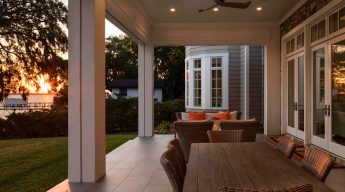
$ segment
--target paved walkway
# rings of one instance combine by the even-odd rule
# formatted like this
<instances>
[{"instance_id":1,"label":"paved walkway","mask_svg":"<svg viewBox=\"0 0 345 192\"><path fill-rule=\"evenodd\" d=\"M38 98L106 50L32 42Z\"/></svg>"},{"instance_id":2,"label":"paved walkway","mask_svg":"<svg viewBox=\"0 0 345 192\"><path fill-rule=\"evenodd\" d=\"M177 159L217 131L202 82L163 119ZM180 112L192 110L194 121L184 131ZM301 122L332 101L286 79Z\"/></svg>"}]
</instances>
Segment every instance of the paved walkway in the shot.
<instances>
[{"instance_id":1,"label":"paved walkway","mask_svg":"<svg viewBox=\"0 0 345 192\"><path fill-rule=\"evenodd\" d=\"M106 176L100 181L95 184L71 184L66 180L50 190L49 192L92 192L90 191L99 192L172 192L170 184L166 175L159 162L160 156L164 151L168 142L175 137L172 135L155 135L154 137L146 138L136 138L122 145L108 154L106 157L106 165L107 169ZM333 169L330 174L325 183L335 190L337 192L345 192L345 169ZM257 135L257 141L265 141L264 135Z\"/></svg>"}]
</instances>

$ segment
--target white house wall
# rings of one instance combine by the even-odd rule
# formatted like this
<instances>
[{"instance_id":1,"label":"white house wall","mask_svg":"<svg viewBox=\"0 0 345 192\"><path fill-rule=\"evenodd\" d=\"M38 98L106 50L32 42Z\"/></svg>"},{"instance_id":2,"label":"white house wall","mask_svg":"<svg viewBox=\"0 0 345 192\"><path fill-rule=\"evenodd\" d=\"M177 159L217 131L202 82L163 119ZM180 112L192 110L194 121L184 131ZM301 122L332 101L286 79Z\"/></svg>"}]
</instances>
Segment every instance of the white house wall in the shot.
<instances>
[{"instance_id":1,"label":"white house wall","mask_svg":"<svg viewBox=\"0 0 345 192\"><path fill-rule=\"evenodd\" d=\"M134 97L138 97L138 89L136 88L127 88L127 98ZM158 88L154 89L154 98L158 100L156 101L162 102L163 96L162 89L156 89ZM113 90L112 88L112 95L111 97L115 99L117 98L116 94L120 94L118 93L120 92L118 88L114 88Z\"/></svg>"}]
</instances>

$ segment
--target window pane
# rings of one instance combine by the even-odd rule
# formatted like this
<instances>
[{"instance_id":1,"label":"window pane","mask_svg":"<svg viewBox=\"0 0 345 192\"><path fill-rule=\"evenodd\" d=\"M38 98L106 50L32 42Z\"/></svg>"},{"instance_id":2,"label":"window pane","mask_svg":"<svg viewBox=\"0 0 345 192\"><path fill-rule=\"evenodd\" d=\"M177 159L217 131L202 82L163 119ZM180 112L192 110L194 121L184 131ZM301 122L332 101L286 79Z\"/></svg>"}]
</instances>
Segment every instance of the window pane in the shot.
<instances>
[{"instance_id":1,"label":"window pane","mask_svg":"<svg viewBox=\"0 0 345 192\"><path fill-rule=\"evenodd\" d=\"M339 29L341 29L345 27L345 8L342 8L339 12Z\"/></svg>"},{"instance_id":2,"label":"window pane","mask_svg":"<svg viewBox=\"0 0 345 192\"><path fill-rule=\"evenodd\" d=\"M314 25L311 29L311 42L313 42L317 40L317 25Z\"/></svg>"},{"instance_id":3,"label":"window pane","mask_svg":"<svg viewBox=\"0 0 345 192\"><path fill-rule=\"evenodd\" d=\"M321 21L318 25L318 39L320 39L324 37L325 37L326 33L326 31L325 20Z\"/></svg>"},{"instance_id":4,"label":"window pane","mask_svg":"<svg viewBox=\"0 0 345 192\"><path fill-rule=\"evenodd\" d=\"M212 67L221 67L221 58L212 58Z\"/></svg>"},{"instance_id":5,"label":"window pane","mask_svg":"<svg viewBox=\"0 0 345 192\"><path fill-rule=\"evenodd\" d=\"M304 131L304 56L302 56L298 58L298 129L302 131Z\"/></svg>"},{"instance_id":6,"label":"window pane","mask_svg":"<svg viewBox=\"0 0 345 192\"><path fill-rule=\"evenodd\" d=\"M186 62L186 69L189 70L189 62Z\"/></svg>"},{"instance_id":7,"label":"window pane","mask_svg":"<svg viewBox=\"0 0 345 192\"><path fill-rule=\"evenodd\" d=\"M194 68L201 68L201 59L196 59L198 60L194 60Z\"/></svg>"},{"instance_id":8,"label":"window pane","mask_svg":"<svg viewBox=\"0 0 345 192\"><path fill-rule=\"evenodd\" d=\"M290 47L290 42L289 40L286 44L287 54L289 54L291 52Z\"/></svg>"},{"instance_id":9,"label":"window pane","mask_svg":"<svg viewBox=\"0 0 345 192\"><path fill-rule=\"evenodd\" d=\"M324 48L318 50L313 52L313 135L323 138L325 138L325 118L324 114L325 110L324 111L325 101L325 90L324 92L325 86L324 75L325 71L324 67L325 57L325 52Z\"/></svg>"},{"instance_id":10,"label":"window pane","mask_svg":"<svg viewBox=\"0 0 345 192\"><path fill-rule=\"evenodd\" d=\"M331 46L331 61L332 75L331 79L332 85L331 89L332 97L331 109L332 111L332 141L344 146L345 144L345 40L337 43Z\"/></svg>"},{"instance_id":11,"label":"window pane","mask_svg":"<svg viewBox=\"0 0 345 192\"><path fill-rule=\"evenodd\" d=\"M292 39L291 42L291 49L290 47L291 52L295 51L295 39Z\"/></svg>"},{"instance_id":12,"label":"window pane","mask_svg":"<svg viewBox=\"0 0 345 192\"><path fill-rule=\"evenodd\" d=\"M338 12L334 14L329 17L329 32L330 34L338 30Z\"/></svg>"},{"instance_id":13,"label":"window pane","mask_svg":"<svg viewBox=\"0 0 345 192\"><path fill-rule=\"evenodd\" d=\"M289 62L288 60L288 126L293 128L295 127L294 124L295 120L294 116L295 108L295 102L294 98L295 92L295 87L294 85L295 81L294 72L295 66L294 68L295 63L294 60L290 60Z\"/></svg>"}]
</instances>

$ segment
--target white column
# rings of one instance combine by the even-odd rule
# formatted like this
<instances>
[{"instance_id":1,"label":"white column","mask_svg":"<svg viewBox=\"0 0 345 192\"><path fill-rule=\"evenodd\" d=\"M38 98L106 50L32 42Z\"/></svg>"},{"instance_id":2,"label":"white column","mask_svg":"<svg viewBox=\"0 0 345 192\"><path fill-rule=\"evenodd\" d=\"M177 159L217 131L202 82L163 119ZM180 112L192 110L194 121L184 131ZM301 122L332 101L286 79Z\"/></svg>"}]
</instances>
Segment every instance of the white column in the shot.
<instances>
[{"instance_id":1,"label":"white column","mask_svg":"<svg viewBox=\"0 0 345 192\"><path fill-rule=\"evenodd\" d=\"M105 95L104 97L105 61L104 55L105 49L104 27L105 11L105 4L104 0L69 0L69 76L68 129L68 178L70 182L95 182L105 175Z\"/></svg>"},{"instance_id":2,"label":"white column","mask_svg":"<svg viewBox=\"0 0 345 192\"><path fill-rule=\"evenodd\" d=\"M243 94L245 95L244 102L244 106L245 110L243 116L244 114L244 119L249 119L249 109L250 111L249 102L250 97L249 92L249 81L250 77L249 68L250 68L249 63L249 46L247 45L245 45L245 67L244 71L245 75L244 90L245 93Z\"/></svg>"},{"instance_id":3,"label":"white column","mask_svg":"<svg viewBox=\"0 0 345 192\"><path fill-rule=\"evenodd\" d=\"M152 45L142 44L138 43L138 88L139 92L138 97L138 133L139 137L148 137L153 136L154 118L154 72L153 68L154 64L154 48Z\"/></svg>"},{"instance_id":4,"label":"white column","mask_svg":"<svg viewBox=\"0 0 345 192\"><path fill-rule=\"evenodd\" d=\"M281 132L281 104L280 99L281 101L281 86L280 82L281 76L280 69L281 71L280 64L280 33L279 24L272 29L270 39L267 43L265 47L265 51L264 82L264 104L265 102L264 111L264 131L265 135L279 135Z\"/></svg>"}]
</instances>

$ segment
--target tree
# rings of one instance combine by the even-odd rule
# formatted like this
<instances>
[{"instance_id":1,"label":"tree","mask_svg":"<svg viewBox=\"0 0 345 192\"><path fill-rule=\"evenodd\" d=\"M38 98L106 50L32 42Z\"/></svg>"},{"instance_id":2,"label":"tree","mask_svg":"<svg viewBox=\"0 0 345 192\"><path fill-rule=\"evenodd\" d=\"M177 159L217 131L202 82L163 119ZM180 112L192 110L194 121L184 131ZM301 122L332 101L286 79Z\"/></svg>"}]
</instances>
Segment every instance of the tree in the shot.
<instances>
[{"instance_id":1,"label":"tree","mask_svg":"<svg viewBox=\"0 0 345 192\"><path fill-rule=\"evenodd\" d=\"M127 36L122 35L120 36L112 36L107 38L105 43L106 49L105 57L106 63L105 67L106 69L106 86L108 89L111 82L116 79L138 79L138 47L136 43Z\"/></svg>"},{"instance_id":2,"label":"tree","mask_svg":"<svg viewBox=\"0 0 345 192\"><path fill-rule=\"evenodd\" d=\"M165 91L165 98L169 100L176 98L184 98L184 91L185 83L184 85L185 77L184 78L185 71L184 73L185 47L183 46L159 46L155 47L154 51L155 61L154 59L155 77L157 79L162 79L164 83Z\"/></svg>"},{"instance_id":3,"label":"tree","mask_svg":"<svg viewBox=\"0 0 345 192\"><path fill-rule=\"evenodd\" d=\"M154 55L155 57L154 61L155 79L163 80L165 92L165 98L168 99L179 98L184 96L184 70L185 48L182 46L160 46L154 48ZM138 47L136 43L127 36L113 36L106 39L106 86L108 89L111 82L116 79L138 79Z\"/></svg>"},{"instance_id":4,"label":"tree","mask_svg":"<svg viewBox=\"0 0 345 192\"><path fill-rule=\"evenodd\" d=\"M67 50L68 40L64 29L67 24L67 8L63 3L57 0L20 0L16 1L10 0L2 0L0 3L0 102L8 91L16 91L16 81L20 81L23 75L27 79L31 79L35 78L37 74L49 74L51 81L56 82L63 80L67 75L67 61L63 60L62 56Z\"/></svg>"}]
</instances>

